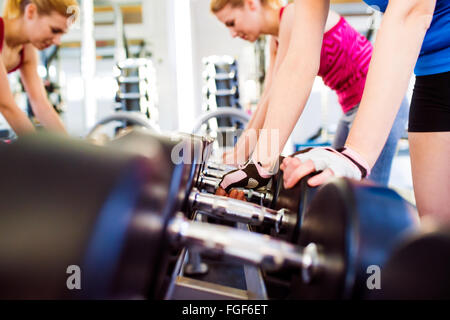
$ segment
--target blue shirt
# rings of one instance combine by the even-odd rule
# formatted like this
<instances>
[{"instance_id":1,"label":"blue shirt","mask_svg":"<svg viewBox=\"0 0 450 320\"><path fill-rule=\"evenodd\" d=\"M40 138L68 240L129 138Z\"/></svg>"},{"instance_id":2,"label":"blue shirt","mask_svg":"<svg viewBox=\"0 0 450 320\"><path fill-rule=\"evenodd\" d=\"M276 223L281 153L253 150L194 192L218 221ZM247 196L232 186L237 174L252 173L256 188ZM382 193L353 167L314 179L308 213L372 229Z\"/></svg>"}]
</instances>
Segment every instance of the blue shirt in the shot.
<instances>
[{"instance_id":1,"label":"blue shirt","mask_svg":"<svg viewBox=\"0 0 450 320\"><path fill-rule=\"evenodd\" d=\"M417 63L415 69L415 74L419 76L441 73L450 71L450 0L436 0L436 6L431 25L425 37ZM368 4L374 8L383 12L386 10L389 0L363 0Z\"/></svg>"}]
</instances>

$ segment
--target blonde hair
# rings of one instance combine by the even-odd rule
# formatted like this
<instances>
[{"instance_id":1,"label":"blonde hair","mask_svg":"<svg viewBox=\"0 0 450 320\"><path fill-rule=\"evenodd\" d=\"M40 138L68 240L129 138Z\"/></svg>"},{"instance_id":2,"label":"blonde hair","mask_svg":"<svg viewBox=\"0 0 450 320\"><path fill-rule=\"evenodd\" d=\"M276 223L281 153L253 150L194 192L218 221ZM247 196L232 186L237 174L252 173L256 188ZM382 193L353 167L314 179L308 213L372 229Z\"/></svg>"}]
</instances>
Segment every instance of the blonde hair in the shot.
<instances>
[{"instance_id":1,"label":"blonde hair","mask_svg":"<svg viewBox=\"0 0 450 320\"><path fill-rule=\"evenodd\" d=\"M242 7L244 4L244 0L211 0L210 5L210 10L214 13L216 13L222 10L225 6L229 4L233 7ZM267 5L273 8L278 8L282 7L282 5L281 0L260 0L262 5Z\"/></svg>"},{"instance_id":2,"label":"blonde hair","mask_svg":"<svg viewBox=\"0 0 450 320\"><path fill-rule=\"evenodd\" d=\"M76 18L78 14L79 10L78 4L77 0L6 0L4 5L3 12L3 17L7 19L13 19L22 16L25 10L26 6L30 4L34 4L37 8L39 15L50 15L54 11L68 18L73 16Z\"/></svg>"}]
</instances>

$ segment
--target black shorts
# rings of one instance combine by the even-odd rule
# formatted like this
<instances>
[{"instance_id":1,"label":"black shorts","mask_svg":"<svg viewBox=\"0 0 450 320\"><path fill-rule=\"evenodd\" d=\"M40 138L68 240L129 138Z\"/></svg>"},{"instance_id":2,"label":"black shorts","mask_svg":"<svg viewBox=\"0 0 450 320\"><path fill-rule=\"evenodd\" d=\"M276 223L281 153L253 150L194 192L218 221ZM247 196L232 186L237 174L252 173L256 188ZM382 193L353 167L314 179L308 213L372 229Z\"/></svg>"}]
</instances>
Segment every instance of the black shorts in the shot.
<instances>
[{"instance_id":1,"label":"black shorts","mask_svg":"<svg viewBox=\"0 0 450 320\"><path fill-rule=\"evenodd\" d=\"M410 108L409 125L409 132L437 132L450 131L450 72L416 77L416 81Z\"/></svg>"}]
</instances>

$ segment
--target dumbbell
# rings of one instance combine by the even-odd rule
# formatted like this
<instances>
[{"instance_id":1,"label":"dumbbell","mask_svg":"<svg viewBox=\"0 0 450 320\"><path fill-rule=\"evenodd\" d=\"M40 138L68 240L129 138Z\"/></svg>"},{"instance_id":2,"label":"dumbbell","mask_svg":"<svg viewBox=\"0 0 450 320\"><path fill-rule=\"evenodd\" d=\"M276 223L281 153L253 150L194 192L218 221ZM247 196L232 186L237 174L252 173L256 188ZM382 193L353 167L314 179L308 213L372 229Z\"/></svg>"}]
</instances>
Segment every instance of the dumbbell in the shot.
<instances>
[{"instance_id":1,"label":"dumbbell","mask_svg":"<svg viewBox=\"0 0 450 320\"><path fill-rule=\"evenodd\" d=\"M0 171L3 177L0 182L0 194L10 201L0 201L0 261L0 298L40 299L122 297L132 298L149 297L148 288L159 287L170 270L170 259L176 258L177 250L170 250L161 232L152 232L138 225L142 217L155 216L167 220L175 213L183 210L194 180L191 176L199 171L200 162L192 164L171 162L171 151L187 141L178 137L167 137L140 130L134 130L101 147L52 135L41 134L21 139L18 143L0 148ZM72 265L80 266L84 283L82 292L66 290L66 269Z\"/></svg>"},{"instance_id":2,"label":"dumbbell","mask_svg":"<svg viewBox=\"0 0 450 320\"><path fill-rule=\"evenodd\" d=\"M173 171L161 156L161 146L155 143L147 146L146 153L152 153L154 157L144 157L110 148L93 146L83 142L54 136L40 134L21 138L14 144L0 148L0 173L0 193L5 201L0 201L0 299L62 299L106 297L138 297L145 294L148 285L154 281L149 275L156 267L156 263L148 263L158 259L160 246L164 245L160 234L150 233L144 235L137 230L129 233L143 193L147 194L146 199L161 216L168 216L176 204L170 191L170 186L174 184ZM69 290L66 282L69 276L70 265L80 267L82 290ZM159 250L147 250L152 242Z\"/></svg>"},{"instance_id":3,"label":"dumbbell","mask_svg":"<svg viewBox=\"0 0 450 320\"><path fill-rule=\"evenodd\" d=\"M292 210L285 208L280 208L277 210L269 208L273 202L273 195L269 192L260 192L249 189L237 189L244 192L245 196L249 201L253 200L254 203L214 195L220 181L214 178L206 177L201 174L196 186L207 192L200 192L198 189L194 188L189 196L190 203L189 210L191 212L199 211L211 217L233 222L239 222L247 224L261 232L288 239L293 240L297 234L300 227L302 211L300 209ZM301 193L295 195L299 200L301 197ZM304 182L300 184L304 188Z\"/></svg>"},{"instance_id":4,"label":"dumbbell","mask_svg":"<svg viewBox=\"0 0 450 320\"><path fill-rule=\"evenodd\" d=\"M380 278L378 284L382 288L374 298L379 299L388 299L435 300L450 299L450 230L449 226L439 226L425 225L420 229L405 235L403 240L394 249L388 260L379 274Z\"/></svg>"},{"instance_id":5,"label":"dumbbell","mask_svg":"<svg viewBox=\"0 0 450 320\"><path fill-rule=\"evenodd\" d=\"M309 175L301 180L292 189L285 189L283 183L283 173L280 169L272 180L268 187L265 191L258 191L239 188L238 191L243 191L248 201L255 203L278 212L281 210L296 214L297 227L289 229L290 231L280 234L273 228L267 228L267 225L261 226L253 226L253 230L262 233L270 234L292 242L296 242L302 222L302 217L309 203L314 196L316 189L311 187L307 184L307 180L315 174ZM228 172L229 167L212 163L207 163L205 171L199 177L195 187L202 191L213 194L217 190L220 180L220 176ZM284 158L280 157L280 164ZM295 220L290 219L291 223Z\"/></svg>"},{"instance_id":6,"label":"dumbbell","mask_svg":"<svg viewBox=\"0 0 450 320\"><path fill-rule=\"evenodd\" d=\"M200 192L194 188L189 197L189 201L192 211L198 211L215 218L223 219L228 221L244 223L253 226L264 226L274 230L275 234L282 234L293 231L297 226L297 213L285 209L275 210L251 203L225 197Z\"/></svg>"},{"instance_id":7,"label":"dumbbell","mask_svg":"<svg viewBox=\"0 0 450 320\"><path fill-rule=\"evenodd\" d=\"M224 164L220 164L212 162L207 162L203 171L202 171L196 186L199 190L214 194L219 187L219 184L225 174L238 168L230 166ZM270 191L264 190L263 192L259 192L251 189L239 188L234 188L237 190L243 192L247 199L249 201L263 205L270 206L273 200L273 196Z\"/></svg>"}]
</instances>

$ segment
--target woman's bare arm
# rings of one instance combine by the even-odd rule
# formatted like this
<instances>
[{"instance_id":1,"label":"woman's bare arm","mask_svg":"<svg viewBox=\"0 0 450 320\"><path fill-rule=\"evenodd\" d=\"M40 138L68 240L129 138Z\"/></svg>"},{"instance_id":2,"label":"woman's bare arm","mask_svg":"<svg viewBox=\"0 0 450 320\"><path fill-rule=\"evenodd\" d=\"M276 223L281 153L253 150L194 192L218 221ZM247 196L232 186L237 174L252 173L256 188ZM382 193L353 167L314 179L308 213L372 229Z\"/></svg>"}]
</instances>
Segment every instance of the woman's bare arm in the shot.
<instances>
[{"instance_id":1,"label":"woman's bare arm","mask_svg":"<svg viewBox=\"0 0 450 320\"><path fill-rule=\"evenodd\" d=\"M375 163L384 145L394 121L402 100L406 91L426 33L431 23L435 7L436 0L390 0L379 31L377 37L366 83L365 89L360 107L347 140L346 145L359 153L368 163L372 167Z\"/></svg>"},{"instance_id":2,"label":"woman's bare arm","mask_svg":"<svg viewBox=\"0 0 450 320\"><path fill-rule=\"evenodd\" d=\"M47 95L42 80L39 76L37 70L38 62L37 51L28 44L25 48L25 60L20 70L21 72L21 78L28 96L30 100L33 111L37 118L45 128L57 132L66 133L66 130L60 118L48 100Z\"/></svg>"},{"instance_id":3,"label":"woman's bare arm","mask_svg":"<svg viewBox=\"0 0 450 320\"><path fill-rule=\"evenodd\" d=\"M268 109L263 129L266 134L260 135L253 158L260 163L267 169L271 170L277 161L280 154L305 106L310 94L314 80L318 73L320 62L320 55L325 25L329 9L329 0L295 0L295 17L289 40L283 39L283 34L280 34L280 53L282 49L282 43L289 43L284 57L275 76L271 91ZM283 28L283 20L280 28Z\"/></svg>"},{"instance_id":4,"label":"woman's bare arm","mask_svg":"<svg viewBox=\"0 0 450 320\"><path fill-rule=\"evenodd\" d=\"M366 83L365 89L360 107L346 143L354 158L358 158L357 162L370 169L375 163L387 138L407 87L414 67L417 61L424 38L433 18L436 0L390 0L377 37ZM286 187L292 186L303 177L316 170L312 155L308 161L301 163L296 170L289 170L294 173L287 179ZM328 162L322 166L327 168L320 174L315 176L308 181L311 186L316 186L322 184L335 174L330 168L332 163ZM342 162L341 169L350 168L354 165L348 159L345 166ZM288 161L284 164L285 170L292 162Z\"/></svg>"},{"instance_id":5,"label":"woman's bare arm","mask_svg":"<svg viewBox=\"0 0 450 320\"><path fill-rule=\"evenodd\" d=\"M20 136L29 132L33 132L34 128L31 122L23 111L19 108L15 102L13 95L11 91L6 69L3 63L0 58L0 92L2 92L0 99L0 111L4 117L16 134Z\"/></svg>"},{"instance_id":6,"label":"woman's bare arm","mask_svg":"<svg viewBox=\"0 0 450 320\"><path fill-rule=\"evenodd\" d=\"M264 89L256 110L246 128L240 137L234 149L234 154L227 154L226 157L230 156L242 158L240 159L232 159L233 164L241 164L245 162L253 151L256 145L259 134L259 130L263 127L266 116L268 105L270 90L272 83L273 76L276 56L277 56L277 49L276 40L272 37L270 41L270 60L267 74L266 76Z\"/></svg>"}]
</instances>

